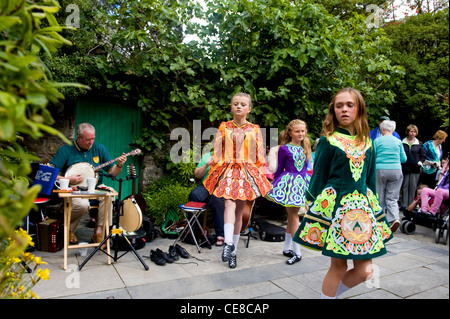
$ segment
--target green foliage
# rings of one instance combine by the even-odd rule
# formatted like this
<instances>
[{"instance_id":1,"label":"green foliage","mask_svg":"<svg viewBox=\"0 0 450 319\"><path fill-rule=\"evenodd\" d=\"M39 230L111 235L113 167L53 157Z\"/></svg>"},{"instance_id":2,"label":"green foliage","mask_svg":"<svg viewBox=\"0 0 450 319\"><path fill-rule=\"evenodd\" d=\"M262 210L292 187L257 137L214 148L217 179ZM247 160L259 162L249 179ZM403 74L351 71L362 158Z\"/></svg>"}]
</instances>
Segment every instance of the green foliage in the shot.
<instances>
[{"instance_id":1,"label":"green foliage","mask_svg":"<svg viewBox=\"0 0 450 319\"><path fill-rule=\"evenodd\" d=\"M186 123L187 127L194 118L204 120L217 127L221 121L230 119L229 102L234 92L243 91L250 93L255 101L249 120L265 127L283 127L295 117L306 120L313 135L318 136L327 104L335 91L344 86L355 86L366 95L371 115L383 114L396 97L387 86L397 82L403 74L403 70L390 62L391 44L382 29L368 29L363 15L349 13L344 6L345 18L328 12L323 6L312 1L267 0L207 1L204 9L195 1L142 1L134 0L125 2L84 0L81 3L91 3L91 10L83 12L85 28L79 33L96 41L80 40L84 52L89 52L87 59L95 64L95 72L91 70L88 75L97 73L104 84L103 89L123 98L134 100L144 112L144 132L136 142L147 152L168 144L169 123ZM186 36L195 36L190 42ZM99 45L102 51L94 53ZM91 69L91 64L86 63L86 68ZM75 31L69 38L75 37Z\"/></svg>"},{"instance_id":2,"label":"green foliage","mask_svg":"<svg viewBox=\"0 0 450 319\"><path fill-rule=\"evenodd\" d=\"M212 58L212 62L221 73L221 86L231 86L237 91L241 90L249 92L255 99L254 117L256 122L265 126L282 126L294 118L301 118L306 120L312 132L318 134L326 107L333 93L342 87L352 86L361 90L370 104L379 109L392 103L394 96L384 89L387 83L394 81L402 76L402 69L392 65L388 57L390 53L390 43L381 29L368 30L364 16L356 14L344 20L327 12L322 6L310 1L299 1L262 0L258 1L211 1L208 14L211 26L200 38L210 41L207 35L216 37L214 45L218 52Z\"/></svg>"},{"instance_id":3,"label":"green foliage","mask_svg":"<svg viewBox=\"0 0 450 319\"><path fill-rule=\"evenodd\" d=\"M186 185L193 182L194 171L197 165L193 158L193 151L194 150L190 149L184 152L181 157L183 159L179 162L175 162L171 157L171 154L167 155L165 159L166 161L165 168L166 172L176 180Z\"/></svg>"},{"instance_id":4,"label":"green foliage","mask_svg":"<svg viewBox=\"0 0 450 319\"><path fill-rule=\"evenodd\" d=\"M165 215L169 208L174 209L181 217L181 213L178 206L187 203L189 194L194 187L193 185L189 186L183 186L185 185L175 180L171 177L166 177L153 182L142 194L146 201L147 206L146 210L146 214L155 225L161 225L164 220Z\"/></svg>"},{"instance_id":5,"label":"green foliage","mask_svg":"<svg viewBox=\"0 0 450 319\"><path fill-rule=\"evenodd\" d=\"M408 124L416 124L419 129L419 138L430 139L437 129L448 129L449 109L448 99L449 81L449 8L434 14L426 13L410 17L400 24L394 23L386 26L386 31L389 36L396 44L391 56L394 62L403 66L406 70L404 78L392 84L390 90L396 95L396 99L391 109L393 118L400 121L401 125L398 131L402 133ZM403 121L406 113L410 122Z\"/></svg>"},{"instance_id":6,"label":"green foliage","mask_svg":"<svg viewBox=\"0 0 450 319\"><path fill-rule=\"evenodd\" d=\"M373 11L367 11L369 4L386 8L392 3L379 0L370 2L349 0L343 1L236 0L230 1L218 0L206 1L203 7L195 1L176 1L156 0L152 1L78 0L81 17L79 30L64 30L64 34L76 45L62 49L64 54L46 60L56 79L66 81L69 77L90 85L100 94L107 94L133 101L144 111L144 132L135 142L146 152L169 145L170 125L175 122L189 128L193 119L200 119L217 127L221 121L230 119L229 100L236 91L245 91L252 95L255 105L248 119L265 127L283 128L293 117L306 120L313 138L318 136L330 97L337 90L345 86L354 86L363 92L368 105L370 126L374 127L380 115L388 114L400 123L405 109L414 106L418 119L425 115L432 118L433 127L448 123L445 100L448 84L444 79L448 72L448 41L444 40L448 32L448 14L436 14L436 27L429 21L424 29L425 15L420 15L402 25L383 28L368 28L367 20ZM414 86L429 93L414 94ZM61 0L63 6L70 4L72 0ZM59 13L59 21L63 22L66 16ZM436 80L429 74L440 74ZM65 90L72 97L77 95Z\"/></svg>"},{"instance_id":7,"label":"green foliage","mask_svg":"<svg viewBox=\"0 0 450 319\"><path fill-rule=\"evenodd\" d=\"M25 233L15 231L24 217L35 206L33 202L40 190L39 186L30 187L26 177L31 171L29 162L31 158L20 145L22 134L35 139L42 137L45 132L58 136L68 142L65 136L50 126L55 122L46 107L50 103L55 103L64 97L57 89L72 84L54 82L38 55L39 51L50 58L62 45L71 43L60 35L62 28L53 15L60 9L56 1L48 0L36 1L8 0L0 3L0 279L0 297L17 297L32 298L36 296L29 294L23 285L21 274L26 270L20 265L27 264L32 258L23 251L28 245L28 239ZM18 287L22 287L19 292Z\"/></svg>"}]
</instances>

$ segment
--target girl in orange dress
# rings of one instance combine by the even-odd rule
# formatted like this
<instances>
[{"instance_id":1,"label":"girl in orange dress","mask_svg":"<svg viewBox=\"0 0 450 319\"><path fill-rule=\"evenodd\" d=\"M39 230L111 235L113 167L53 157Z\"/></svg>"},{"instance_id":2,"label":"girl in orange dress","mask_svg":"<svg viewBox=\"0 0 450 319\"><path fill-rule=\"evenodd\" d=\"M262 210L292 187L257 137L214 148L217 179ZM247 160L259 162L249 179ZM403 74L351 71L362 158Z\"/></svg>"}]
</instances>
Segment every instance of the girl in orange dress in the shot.
<instances>
[{"instance_id":1,"label":"girl in orange dress","mask_svg":"<svg viewBox=\"0 0 450 319\"><path fill-rule=\"evenodd\" d=\"M210 173L203 183L205 187L211 194L225 199L224 224L224 246L222 256L222 262L228 262L231 269L237 266L236 251L242 226L242 218L245 211L257 197L264 196L271 188L271 184L267 179L262 171L265 160L265 151L260 127L247 121L247 116L250 112L252 107L250 94L238 93L231 99L231 110L233 114L233 121L221 122L215 140Z\"/></svg>"}]
</instances>

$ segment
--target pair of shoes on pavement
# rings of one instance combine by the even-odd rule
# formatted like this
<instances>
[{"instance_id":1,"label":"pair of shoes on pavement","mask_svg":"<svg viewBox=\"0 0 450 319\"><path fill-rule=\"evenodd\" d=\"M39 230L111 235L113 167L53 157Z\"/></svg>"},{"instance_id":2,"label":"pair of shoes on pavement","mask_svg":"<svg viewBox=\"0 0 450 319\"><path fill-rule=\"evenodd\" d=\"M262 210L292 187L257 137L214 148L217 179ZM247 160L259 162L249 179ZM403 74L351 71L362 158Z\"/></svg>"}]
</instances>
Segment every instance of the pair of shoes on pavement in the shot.
<instances>
[{"instance_id":1,"label":"pair of shoes on pavement","mask_svg":"<svg viewBox=\"0 0 450 319\"><path fill-rule=\"evenodd\" d=\"M179 260L180 255L183 259L188 259L190 256L188 252L182 247L180 245L176 244L175 246L173 245L172 244L169 248L169 256L173 258L175 260Z\"/></svg>"},{"instance_id":2,"label":"pair of shoes on pavement","mask_svg":"<svg viewBox=\"0 0 450 319\"><path fill-rule=\"evenodd\" d=\"M235 248L234 244L229 245L231 244L224 243L224 246L222 254L222 261L224 262L228 262L230 268L236 268L237 264L237 257L236 255L232 255L232 253L235 249Z\"/></svg>"},{"instance_id":3,"label":"pair of shoes on pavement","mask_svg":"<svg viewBox=\"0 0 450 319\"><path fill-rule=\"evenodd\" d=\"M297 255L293 250L289 250L287 251L283 251L283 255L287 257L291 257L285 262L289 265L291 265L293 264L301 261L302 257L301 255Z\"/></svg>"},{"instance_id":4,"label":"pair of shoes on pavement","mask_svg":"<svg viewBox=\"0 0 450 319\"><path fill-rule=\"evenodd\" d=\"M159 249L154 250L151 250L150 254L150 258L154 263L158 265L163 266L167 263L173 263L174 261L174 259L169 256L169 255L158 248Z\"/></svg>"}]
</instances>

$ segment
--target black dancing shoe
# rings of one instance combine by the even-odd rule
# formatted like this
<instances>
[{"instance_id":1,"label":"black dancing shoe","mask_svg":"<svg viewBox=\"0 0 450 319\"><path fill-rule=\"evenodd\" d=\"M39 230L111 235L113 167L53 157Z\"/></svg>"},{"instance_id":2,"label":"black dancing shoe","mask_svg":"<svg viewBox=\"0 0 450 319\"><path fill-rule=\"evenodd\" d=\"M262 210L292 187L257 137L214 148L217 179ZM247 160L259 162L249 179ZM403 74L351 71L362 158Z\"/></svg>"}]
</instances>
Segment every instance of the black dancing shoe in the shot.
<instances>
[{"instance_id":1,"label":"black dancing shoe","mask_svg":"<svg viewBox=\"0 0 450 319\"><path fill-rule=\"evenodd\" d=\"M228 263L230 268L236 268L237 264L237 257L238 256L234 255L235 256L231 255L229 260Z\"/></svg>"},{"instance_id":2,"label":"black dancing shoe","mask_svg":"<svg viewBox=\"0 0 450 319\"><path fill-rule=\"evenodd\" d=\"M225 243L224 246L222 254L222 261L225 262L229 261L231 257L231 252L233 252L235 248L234 244L228 245L230 244Z\"/></svg>"},{"instance_id":3,"label":"black dancing shoe","mask_svg":"<svg viewBox=\"0 0 450 319\"><path fill-rule=\"evenodd\" d=\"M296 254L285 262L289 265L291 265L297 262L300 262L302 258L302 256L296 255Z\"/></svg>"},{"instance_id":4,"label":"black dancing shoe","mask_svg":"<svg viewBox=\"0 0 450 319\"><path fill-rule=\"evenodd\" d=\"M160 255L160 254L153 250L151 250L150 255L150 259L157 265L164 266L166 264L166 260L161 256Z\"/></svg>"},{"instance_id":5,"label":"black dancing shoe","mask_svg":"<svg viewBox=\"0 0 450 319\"><path fill-rule=\"evenodd\" d=\"M171 258L175 261L178 261L179 260L179 256L175 247L171 245L169 248L168 253Z\"/></svg>"},{"instance_id":6,"label":"black dancing shoe","mask_svg":"<svg viewBox=\"0 0 450 319\"><path fill-rule=\"evenodd\" d=\"M174 259L169 256L169 255L158 248L157 250L156 248L156 253L160 254L158 255L160 256L168 263L173 263L174 261Z\"/></svg>"},{"instance_id":7,"label":"black dancing shoe","mask_svg":"<svg viewBox=\"0 0 450 319\"><path fill-rule=\"evenodd\" d=\"M181 256L183 258L188 259L190 256L188 252L182 247L176 243L175 248L179 256Z\"/></svg>"},{"instance_id":8,"label":"black dancing shoe","mask_svg":"<svg viewBox=\"0 0 450 319\"><path fill-rule=\"evenodd\" d=\"M292 250L284 251L283 249L283 255L290 258L296 255L294 251Z\"/></svg>"}]
</instances>

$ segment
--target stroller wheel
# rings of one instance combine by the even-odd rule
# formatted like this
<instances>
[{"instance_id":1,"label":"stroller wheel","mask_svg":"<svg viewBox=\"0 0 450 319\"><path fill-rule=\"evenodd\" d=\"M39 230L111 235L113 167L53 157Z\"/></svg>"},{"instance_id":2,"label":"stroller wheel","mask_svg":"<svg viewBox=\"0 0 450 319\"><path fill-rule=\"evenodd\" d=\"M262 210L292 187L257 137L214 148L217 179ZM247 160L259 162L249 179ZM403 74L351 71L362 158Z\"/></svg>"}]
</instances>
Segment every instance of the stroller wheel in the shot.
<instances>
[{"instance_id":1,"label":"stroller wheel","mask_svg":"<svg viewBox=\"0 0 450 319\"><path fill-rule=\"evenodd\" d=\"M401 232L406 233L405 226L409 221L410 220L402 220L400 227Z\"/></svg>"},{"instance_id":2,"label":"stroller wheel","mask_svg":"<svg viewBox=\"0 0 450 319\"><path fill-rule=\"evenodd\" d=\"M401 226L402 226L401 228L403 232L409 235L413 234L415 232L416 226L414 222L410 221L404 221Z\"/></svg>"},{"instance_id":3,"label":"stroller wheel","mask_svg":"<svg viewBox=\"0 0 450 319\"><path fill-rule=\"evenodd\" d=\"M440 240L441 234L441 229L439 228L438 227L435 231L435 243L437 243L438 244Z\"/></svg>"},{"instance_id":4,"label":"stroller wheel","mask_svg":"<svg viewBox=\"0 0 450 319\"><path fill-rule=\"evenodd\" d=\"M443 232L443 242L441 242L445 245L447 245L448 241L448 229L445 229Z\"/></svg>"}]
</instances>

